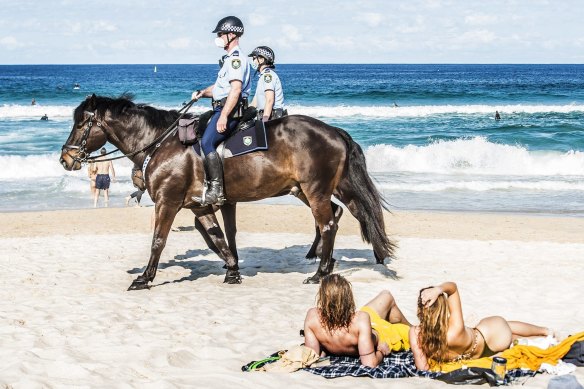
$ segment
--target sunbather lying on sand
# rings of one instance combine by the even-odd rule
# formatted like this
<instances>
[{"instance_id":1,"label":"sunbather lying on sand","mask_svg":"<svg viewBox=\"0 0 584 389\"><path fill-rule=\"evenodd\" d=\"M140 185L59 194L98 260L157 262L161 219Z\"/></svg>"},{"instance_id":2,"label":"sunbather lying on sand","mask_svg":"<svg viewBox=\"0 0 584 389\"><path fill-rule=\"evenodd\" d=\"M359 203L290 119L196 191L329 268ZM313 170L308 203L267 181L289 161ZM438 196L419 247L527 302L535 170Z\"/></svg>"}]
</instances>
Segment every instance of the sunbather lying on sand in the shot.
<instances>
[{"instance_id":1,"label":"sunbather lying on sand","mask_svg":"<svg viewBox=\"0 0 584 389\"><path fill-rule=\"evenodd\" d=\"M553 335L552 331L547 328L517 321L507 321L503 318L498 316L488 317L481 320L475 328L465 326L462 314L461 302L456 283L446 282L439 286L421 289L418 301L418 317L421 325L410 328L410 341L417 369L425 370L429 368L428 359L432 359L438 362L445 362L469 359L476 359L493 355L509 348L514 339L521 337L542 336Z\"/></svg>"},{"instance_id":2,"label":"sunbather lying on sand","mask_svg":"<svg viewBox=\"0 0 584 389\"><path fill-rule=\"evenodd\" d=\"M343 277L337 274L333 274L323 278L317 295L317 306L307 312L304 325L305 345L321 355L329 354L340 355L359 356L362 364L371 367L375 367L392 351L397 351L409 349L408 335L410 324L403 315L389 291L383 291L360 310L355 313L355 304L350 283Z\"/></svg>"}]
</instances>

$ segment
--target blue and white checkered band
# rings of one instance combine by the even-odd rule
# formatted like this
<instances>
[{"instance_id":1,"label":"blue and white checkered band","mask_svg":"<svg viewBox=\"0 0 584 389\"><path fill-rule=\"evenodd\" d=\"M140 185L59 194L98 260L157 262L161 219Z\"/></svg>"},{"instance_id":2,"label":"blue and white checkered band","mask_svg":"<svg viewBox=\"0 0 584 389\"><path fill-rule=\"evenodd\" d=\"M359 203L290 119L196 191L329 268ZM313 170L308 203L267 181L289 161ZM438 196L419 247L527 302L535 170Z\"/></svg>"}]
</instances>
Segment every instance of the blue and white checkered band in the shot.
<instances>
[{"instance_id":1,"label":"blue and white checkered band","mask_svg":"<svg viewBox=\"0 0 584 389\"><path fill-rule=\"evenodd\" d=\"M220 29L221 32L225 32L242 33L244 32L244 28L242 27L230 25L229 23L224 23Z\"/></svg>"},{"instance_id":2,"label":"blue and white checkered band","mask_svg":"<svg viewBox=\"0 0 584 389\"><path fill-rule=\"evenodd\" d=\"M254 53L259 56L261 56L271 61L273 61L273 59L272 54L268 51L262 48L256 48L256 50L254 50Z\"/></svg>"}]
</instances>

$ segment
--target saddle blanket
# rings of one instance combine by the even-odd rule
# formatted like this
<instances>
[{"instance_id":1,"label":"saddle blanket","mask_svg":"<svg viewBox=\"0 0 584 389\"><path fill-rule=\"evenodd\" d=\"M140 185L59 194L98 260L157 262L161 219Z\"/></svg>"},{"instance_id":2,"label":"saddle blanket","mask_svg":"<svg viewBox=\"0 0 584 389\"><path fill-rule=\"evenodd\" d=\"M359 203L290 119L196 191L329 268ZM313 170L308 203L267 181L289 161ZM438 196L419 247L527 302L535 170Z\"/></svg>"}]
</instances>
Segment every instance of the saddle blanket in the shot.
<instances>
[{"instance_id":1,"label":"saddle blanket","mask_svg":"<svg viewBox=\"0 0 584 389\"><path fill-rule=\"evenodd\" d=\"M217 147L217 151L224 159L249 153L255 151L268 149L268 145L266 131L264 124L261 120L256 120L253 125L237 131ZM200 143L198 142L193 145L194 151L201 157L201 152Z\"/></svg>"}]
</instances>

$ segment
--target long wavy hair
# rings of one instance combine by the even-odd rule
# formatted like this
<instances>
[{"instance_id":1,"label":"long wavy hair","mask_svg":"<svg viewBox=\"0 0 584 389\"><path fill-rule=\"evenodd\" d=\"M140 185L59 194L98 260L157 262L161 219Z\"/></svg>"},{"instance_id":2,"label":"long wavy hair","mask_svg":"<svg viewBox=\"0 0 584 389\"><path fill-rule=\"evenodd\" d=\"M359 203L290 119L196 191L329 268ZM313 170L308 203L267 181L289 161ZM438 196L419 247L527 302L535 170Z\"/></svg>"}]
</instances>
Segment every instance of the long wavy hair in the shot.
<instances>
[{"instance_id":1,"label":"long wavy hair","mask_svg":"<svg viewBox=\"0 0 584 389\"><path fill-rule=\"evenodd\" d=\"M348 329L355 313L355 303L352 291L351 285L343 276L336 274L332 274L322 278L316 299L316 303L317 307L320 311L320 320L322 325L329 333L339 329Z\"/></svg>"},{"instance_id":2,"label":"long wavy hair","mask_svg":"<svg viewBox=\"0 0 584 389\"><path fill-rule=\"evenodd\" d=\"M421 348L428 359L432 359L438 362L446 362L447 358L448 346L447 337L449 313L447 299L442 293L431 306L425 307L420 296L422 292L430 287L420 289L418 300L417 315L420 322L420 329L418 337L418 342Z\"/></svg>"}]
</instances>

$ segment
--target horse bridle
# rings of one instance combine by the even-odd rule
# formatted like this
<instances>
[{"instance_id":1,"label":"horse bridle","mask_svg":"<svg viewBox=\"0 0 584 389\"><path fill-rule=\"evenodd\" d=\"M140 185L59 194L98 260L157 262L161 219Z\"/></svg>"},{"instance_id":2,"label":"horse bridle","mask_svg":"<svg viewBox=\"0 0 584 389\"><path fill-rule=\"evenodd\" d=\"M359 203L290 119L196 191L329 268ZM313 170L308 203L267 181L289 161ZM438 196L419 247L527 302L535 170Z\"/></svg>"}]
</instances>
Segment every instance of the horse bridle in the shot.
<instances>
[{"instance_id":1,"label":"horse bridle","mask_svg":"<svg viewBox=\"0 0 584 389\"><path fill-rule=\"evenodd\" d=\"M91 129L93 125L93 119L96 115L94 112L84 111L84 114L88 115L88 118L83 121L82 126L85 124L86 126L83 131L81 139L80 145L63 144L62 149L71 150L79 150L76 156L71 156L71 154L67 153L73 160L74 162L78 162L81 164L87 163L90 153L87 152L86 145ZM102 127L102 122L96 119L96 124L98 127Z\"/></svg>"},{"instance_id":2,"label":"horse bridle","mask_svg":"<svg viewBox=\"0 0 584 389\"><path fill-rule=\"evenodd\" d=\"M184 116L193 104L199 100L197 99L193 99L178 111L180 114L178 118L159 136L146 146L136 151L116 157L103 159L103 157L119 151L119 148L101 155L98 157L90 157L90 153L88 153L85 147L91 129L93 125L93 119L96 115L96 112L85 111L83 112L89 116L82 124L82 125L87 122L87 124L82 135L80 144L79 146L66 144L62 146L62 149L72 149L79 150L76 156L74 157L67 153L74 161L83 164L98 159L102 162L115 160L136 155L149 149L154 146L158 149L166 138L172 133L180 119ZM105 122L96 120L97 127L105 127Z\"/></svg>"}]
</instances>

